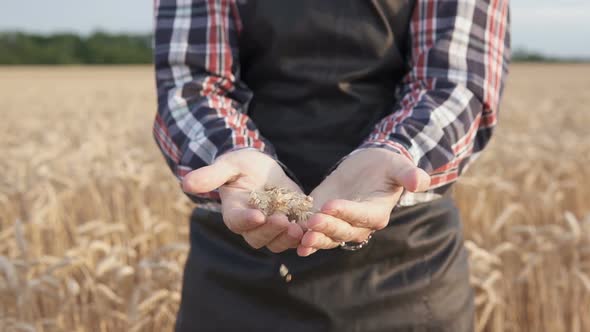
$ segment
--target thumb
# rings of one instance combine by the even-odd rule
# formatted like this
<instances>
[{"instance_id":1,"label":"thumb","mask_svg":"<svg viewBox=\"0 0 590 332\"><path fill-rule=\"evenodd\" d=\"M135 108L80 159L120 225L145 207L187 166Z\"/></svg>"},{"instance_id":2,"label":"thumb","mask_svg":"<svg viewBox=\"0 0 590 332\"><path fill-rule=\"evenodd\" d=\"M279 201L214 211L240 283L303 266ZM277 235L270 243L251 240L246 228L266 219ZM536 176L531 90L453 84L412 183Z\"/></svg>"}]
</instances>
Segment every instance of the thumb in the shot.
<instances>
[{"instance_id":1,"label":"thumb","mask_svg":"<svg viewBox=\"0 0 590 332\"><path fill-rule=\"evenodd\" d=\"M402 186L407 190L411 192L416 192L425 191L429 188L430 184L430 176L423 170L419 168L408 162L403 162L398 166L392 168L390 175L393 181L398 185Z\"/></svg>"},{"instance_id":2,"label":"thumb","mask_svg":"<svg viewBox=\"0 0 590 332\"><path fill-rule=\"evenodd\" d=\"M185 192L197 194L198 193L204 193L209 192L218 188L229 182L234 181L240 174L239 170L229 163L222 161L217 161L211 165L199 168L188 173L184 178L182 182L182 187Z\"/></svg>"}]
</instances>

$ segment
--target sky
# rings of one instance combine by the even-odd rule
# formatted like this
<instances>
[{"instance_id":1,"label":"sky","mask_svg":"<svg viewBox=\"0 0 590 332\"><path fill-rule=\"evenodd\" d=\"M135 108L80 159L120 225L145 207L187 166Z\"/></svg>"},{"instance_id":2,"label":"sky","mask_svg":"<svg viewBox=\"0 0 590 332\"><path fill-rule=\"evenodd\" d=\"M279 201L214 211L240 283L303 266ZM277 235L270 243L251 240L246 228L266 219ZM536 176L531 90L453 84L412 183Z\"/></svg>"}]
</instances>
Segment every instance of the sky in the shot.
<instances>
[{"instance_id":1,"label":"sky","mask_svg":"<svg viewBox=\"0 0 590 332\"><path fill-rule=\"evenodd\" d=\"M100 0L96 1L82 0L19 0L17 1L5 1L0 7L0 30L18 30L30 32L48 33L65 31L86 34L96 30L115 32L150 32L152 27L152 0ZM541 52L548 55L561 56L590 57L590 0L511 0L511 11L513 47Z\"/></svg>"}]
</instances>

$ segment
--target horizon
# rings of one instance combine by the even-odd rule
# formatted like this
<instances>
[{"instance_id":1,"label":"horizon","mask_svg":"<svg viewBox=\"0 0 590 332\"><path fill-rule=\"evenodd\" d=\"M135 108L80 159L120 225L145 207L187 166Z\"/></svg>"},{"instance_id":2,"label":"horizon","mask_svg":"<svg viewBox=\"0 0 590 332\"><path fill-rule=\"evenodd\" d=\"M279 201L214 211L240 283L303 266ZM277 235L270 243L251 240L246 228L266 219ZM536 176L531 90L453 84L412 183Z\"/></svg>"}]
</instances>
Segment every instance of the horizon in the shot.
<instances>
[{"instance_id":1,"label":"horizon","mask_svg":"<svg viewBox=\"0 0 590 332\"><path fill-rule=\"evenodd\" d=\"M71 33L86 36L98 31L110 33L147 34L152 33L152 3L140 0L128 0L121 2L114 0L104 0L100 2L83 3L75 0L59 0L64 6L55 7L55 2L36 3L36 0L23 0L6 4L7 9L0 12L0 31L15 31L46 35L58 33ZM512 49L542 54L549 57L570 58L590 58L590 43L582 43L590 33L590 1L580 0L563 0L558 4L549 0L520 0L511 2L512 40ZM30 20L24 20L25 15L13 15L25 12ZM133 11L137 15L130 15ZM61 8L67 8L67 12Z\"/></svg>"}]
</instances>

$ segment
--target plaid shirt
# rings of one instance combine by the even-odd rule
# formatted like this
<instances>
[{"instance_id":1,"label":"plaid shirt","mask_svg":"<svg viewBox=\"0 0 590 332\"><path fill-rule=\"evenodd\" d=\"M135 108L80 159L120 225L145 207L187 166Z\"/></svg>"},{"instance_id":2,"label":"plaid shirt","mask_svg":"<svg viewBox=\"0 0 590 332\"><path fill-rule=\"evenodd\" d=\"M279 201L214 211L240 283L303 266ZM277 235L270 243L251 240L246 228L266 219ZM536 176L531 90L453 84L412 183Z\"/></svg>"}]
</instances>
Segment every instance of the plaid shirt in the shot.
<instances>
[{"instance_id":1,"label":"plaid shirt","mask_svg":"<svg viewBox=\"0 0 590 332\"><path fill-rule=\"evenodd\" d=\"M404 193L399 205L411 205L436 198L452 184L488 143L497 121L498 109L510 56L510 42L508 0L417 0L410 24L411 48L407 57L410 67L401 84L392 93L399 101L388 116L381 120L359 148L384 148L403 155L431 175L431 188L425 193ZM229 0L155 0L155 60L158 97L158 110L154 125L154 136L170 167L179 180L191 170L210 164L220 155L228 151L244 148L258 149L278 160L271 143L261 136L255 125L248 116L246 106L253 93L240 81L237 45L241 24L236 2ZM215 191L192 199L218 200L219 194Z\"/></svg>"}]
</instances>

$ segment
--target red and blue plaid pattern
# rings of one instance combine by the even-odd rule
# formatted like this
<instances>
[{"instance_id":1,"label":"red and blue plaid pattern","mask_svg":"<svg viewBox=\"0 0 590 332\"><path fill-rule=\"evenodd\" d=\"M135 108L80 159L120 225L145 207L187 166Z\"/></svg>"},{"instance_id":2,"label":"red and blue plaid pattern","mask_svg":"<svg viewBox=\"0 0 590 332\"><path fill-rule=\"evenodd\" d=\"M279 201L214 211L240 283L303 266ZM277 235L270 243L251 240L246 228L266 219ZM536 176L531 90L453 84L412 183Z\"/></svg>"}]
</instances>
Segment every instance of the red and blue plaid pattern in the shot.
<instances>
[{"instance_id":1,"label":"red and blue plaid pattern","mask_svg":"<svg viewBox=\"0 0 590 332\"><path fill-rule=\"evenodd\" d=\"M508 0L417 0L410 25L411 48L407 58L411 68L395 93L399 102L388 116L381 121L359 149L371 147L385 148L404 155L432 176L431 189L425 193L404 193L399 205L410 205L436 198L452 184L488 143L494 129L510 56L510 41ZM170 167L180 180L189 171L212 163L216 157L228 151L243 148L255 148L277 159L272 144L263 138L245 112L253 93L240 81L238 40L241 24L235 0L160 0L155 3L155 60L158 97L158 110L154 126L154 136ZM218 194L213 192L193 198L218 199Z\"/></svg>"}]
</instances>

